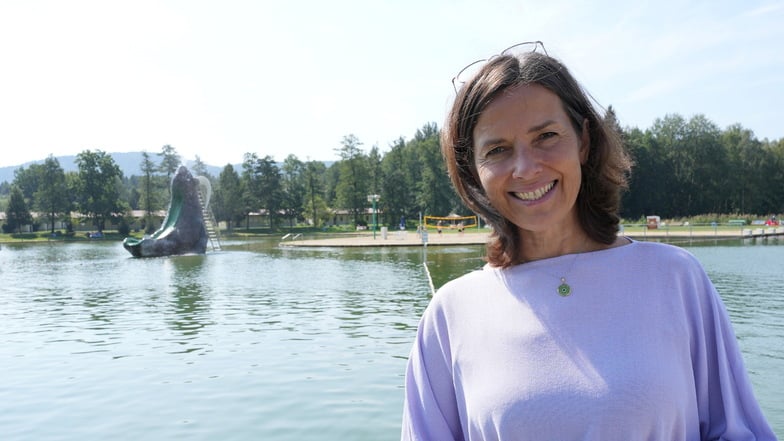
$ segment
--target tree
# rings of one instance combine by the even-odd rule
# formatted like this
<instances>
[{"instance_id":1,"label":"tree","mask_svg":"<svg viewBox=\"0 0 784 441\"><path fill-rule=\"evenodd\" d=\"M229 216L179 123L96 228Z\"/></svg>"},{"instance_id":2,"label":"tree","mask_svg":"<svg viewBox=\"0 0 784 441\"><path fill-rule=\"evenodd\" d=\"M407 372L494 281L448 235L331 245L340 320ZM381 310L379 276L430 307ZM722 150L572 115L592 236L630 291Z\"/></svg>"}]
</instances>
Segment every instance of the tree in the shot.
<instances>
[{"instance_id":1,"label":"tree","mask_svg":"<svg viewBox=\"0 0 784 441\"><path fill-rule=\"evenodd\" d=\"M254 209L266 210L269 218L270 227L274 227L276 222L275 217L281 205L281 192L280 171L271 156L260 158L255 154L248 153L244 155L242 180L244 187L243 196L247 215Z\"/></svg>"},{"instance_id":2,"label":"tree","mask_svg":"<svg viewBox=\"0 0 784 441\"><path fill-rule=\"evenodd\" d=\"M209 173L207 169L207 165L202 161L199 155L196 155L195 158L194 163L191 169L196 176L202 176L206 177L212 181L212 177Z\"/></svg>"},{"instance_id":3,"label":"tree","mask_svg":"<svg viewBox=\"0 0 784 441\"><path fill-rule=\"evenodd\" d=\"M257 161L256 170L259 180L257 189L259 190L257 197L260 203L260 207L266 210L268 215L270 228L277 226L277 217L282 205L283 196L280 170L272 157L268 155Z\"/></svg>"},{"instance_id":4,"label":"tree","mask_svg":"<svg viewBox=\"0 0 784 441\"><path fill-rule=\"evenodd\" d=\"M305 164L304 171L303 180L305 191L303 203L303 207L310 215L314 227L319 227L321 219L328 219L327 205L325 201L324 188L324 180L327 168L324 163L317 161L309 161Z\"/></svg>"},{"instance_id":5,"label":"tree","mask_svg":"<svg viewBox=\"0 0 784 441\"><path fill-rule=\"evenodd\" d=\"M664 160L664 155L660 152L657 144L649 130L644 131L634 128L624 133L625 145L634 163L633 170L629 179L629 189L622 195L621 215L628 219L638 219L648 214L658 214L663 213L661 207L665 206L668 198L667 179L663 177L670 171Z\"/></svg>"},{"instance_id":6,"label":"tree","mask_svg":"<svg viewBox=\"0 0 784 441\"><path fill-rule=\"evenodd\" d=\"M3 181L0 185L0 197L10 195L11 184L7 181Z\"/></svg>"},{"instance_id":7,"label":"tree","mask_svg":"<svg viewBox=\"0 0 784 441\"><path fill-rule=\"evenodd\" d=\"M95 151L85 150L77 155L76 161L78 169L78 181L77 202L80 212L92 220L92 224L100 231L104 230L106 220L117 214L121 213L125 208L119 199L119 188L121 184L122 172L111 156L100 150Z\"/></svg>"},{"instance_id":8,"label":"tree","mask_svg":"<svg viewBox=\"0 0 784 441\"><path fill-rule=\"evenodd\" d=\"M221 172L218 178L218 185L214 192L211 202L217 221L226 221L227 229L232 230L232 224L241 220L244 216L242 194L242 187L240 177L231 164L227 164Z\"/></svg>"},{"instance_id":9,"label":"tree","mask_svg":"<svg viewBox=\"0 0 784 441\"><path fill-rule=\"evenodd\" d=\"M12 186L8 206L6 210L6 229L11 232L21 232L21 226L32 224L32 217L28 209L22 192L20 188L16 186Z\"/></svg>"},{"instance_id":10,"label":"tree","mask_svg":"<svg viewBox=\"0 0 784 441\"><path fill-rule=\"evenodd\" d=\"M300 218L304 203L305 193L304 172L305 168L305 164L294 155L289 155L284 161L282 168L281 182L282 186L282 208L285 216L289 221L289 226L293 227L298 218Z\"/></svg>"},{"instance_id":11,"label":"tree","mask_svg":"<svg viewBox=\"0 0 784 441\"><path fill-rule=\"evenodd\" d=\"M692 160L687 146L684 142L686 135L686 120L679 114L670 114L662 118L656 119L651 129L652 140L658 152L662 157L662 165L658 175L658 183L668 197L655 213L647 214L656 214L665 217L674 217L687 215L690 211L693 192L692 184L694 183Z\"/></svg>"},{"instance_id":12,"label":"tree","mask_svg":"<svg viewBox=\"0 0 784 441\"><path fill-rule=\"evenodd\" d=\"M172 177L176 172L181 163L181 159L175 148L168 144L163 146L161 152L157 154L162 158L161 161L159 170L166 176L167 184L167 189L171 190L168 184L171 181Z\"/></svg>"},{"instance_id":13,"label":"tree","mask_svg":"<svg viewBox=\"0 0 784 441\"><path fill-rule=\"evenodd\" d=\"M441 153L438 132L435 124L428 124L418 131L413 141L409 144L409 148L416 156L421 171L415 185L416 189L415 199L420 212L438 215L446 215L453 212L459 214L464 214L467 210L453 189Z\"/></svg>"},{"instance_id":14,"label":"tree","mask_svg":"<svg viewBox=\"0 0 784 441\"><path fill-rule=\"evenodd\" d=\"M23 195L27 202L32 202L34 195L40 184L40 180L42 173L43 164L30 164L28 168L22 167L19 168L14 171L14 179L12 184L16 186L21 190Z\"/></svg>"},{"instance_id":15,"label":"tree","mask_svg":"<svg viewBox=\"0 0 784 441\"><path fill-rule=\"evenodd\" d=\"M379 194L381 191L381 187L383 179L382 158L377 145L374 145L371 149L367 156L367 166L369 177L369 193L374 194Z\"/></svg>"},{"instance_id":16,"label":"tree","mask_svg":"<svg viewBox=\"0 0 784 441\"><path fill-rule=\"evenodd\" d=\"M243 208L243 214L246 220L246 229L249 228L249 215L253 210L258 209L260 202L257 196L260 191L258 188L260 179L257 177L256 164L259 159L257 154L253 153L245 153L242 165L241 186L241 196Z\"/></svg>"},{"instance_id":17,"label":"tree","mask_svg":"<svg viewBox=\"0 0 784 441\"><path fill-rule=\"evenodd\" d=\"M617 117L616 113L612 105L609 105L606 110L604 117L605 122L609 128L611 128L618 136L623 137L624 132Z\"/></svg>"},{"instance_id":18,"label":"tree","mask_svg":"<svg viewBox=\"0 0 784 441\"><path fill-rule=\"evenodd\" d=\"M689 164L691 170L689 186L693 192L692 197L688 199L687 213L715 213L721 210L723 194L726 189L725 175L726 153L721 144L721 129L701 113L690 118L686 126L684 145L688 152Z\"/></svg>"},{"instance_id":19,"label":"tree","mask_svg":"<svg viewBox=\"0 0 784 441\"><path fill-rule=\"evenodd\" d=\"M381 201L385 222L391 224L401 218L409 216L417 209L413 207L412 184L409 180L410 173L405 164L405 142L404 138L399 138L392 146L390 150L381 161L382 174L381 193Z\"/></svg>"},{"instance_id":20,"label":"tree","mask_svg":"<svg viewBox=\"0 0 784 441\"><path fill-rule=\"evenodd\" d=\"M769 141L768 139L762 140L762 147L768 160L767 166L771 171L764 177L765 183L765 187L772 195L770 203L771 208L771 212L778 213L784 212L784 195L779 191L771 191L771 189L779 189L784 188L784 138L780 138L782 139Z\"/></svg>"},{"instance_id":21,"label":"tree","mask_svg":"<svg viewBox=\"0 0 784 441\"><path fill-rule=\"evenodd\" d=\"M322 176L322 181L324 186L323 191L323 197L328 206L333 207L339 207L337 191L340 178L340 170L342 162L340 160L332 163L329 167L326 167Z\"/></svg>"},{"instance_id":22,"label":"tree","mask_svg":"<svg viewBox=\"0 0 784 441\"><path fill-rule=\"evenodd\" d=\"M355 135L351 134L343 137L340 148L335 149L341 159L337 164L339 173L336 188L336 203L339 207L347 209L353 216L355 225L359 223L359 215L367 205L368 179L367 162L360 148L362 144Z\"/></svg>"},{"instance_id":23,"label":"tree","mask_svg":"<svg viewBox=\"0 0 784 441\"><path fill-rule=\"evenodd\" d=\"M55 228L55 221L59 216L70 212L71 203L66 185L65 173L57 159L50 155L39 170L39 184L34 194L35 207L40 211L46 214L50 228L51 233L54 234Z\"/></svg>"},{"instance_id":24,"label":"tree","mask_svg":"<svg viewBox=\"0 0 784 441\"><path fill-rule=\"evenodd\" d=\"M143 159L140 165L142 174L141 185L141 192L142 208L145 212L145 233L150 234L156 230L152 217L152 213L158 205L158 192L156 188L155 177L155 171L158 169L155 163L150 159L150 155L145 150L142 154Z\"/></svg>"}]
</instances>

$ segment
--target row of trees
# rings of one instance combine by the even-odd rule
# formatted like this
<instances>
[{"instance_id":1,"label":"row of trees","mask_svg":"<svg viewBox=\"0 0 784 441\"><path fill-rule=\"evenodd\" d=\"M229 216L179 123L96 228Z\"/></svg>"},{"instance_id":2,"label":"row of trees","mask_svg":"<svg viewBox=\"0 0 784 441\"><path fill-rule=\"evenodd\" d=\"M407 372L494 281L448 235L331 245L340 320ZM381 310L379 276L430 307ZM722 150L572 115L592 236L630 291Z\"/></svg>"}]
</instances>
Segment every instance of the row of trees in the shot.
<instances>
[{"instance_id":1,"label":"row of trees","mask_svg":"<svg viewBox=\"0 0 784 441\"><path fill-rule=\"evenodd\" d=\"M437 126L429 123L419 130L411 141L397 140L383 156L375 145L366 154L360 140L354 135L346 135L335 150L339 160L329 165L319 161L303 162L294 155L288 155L280 166L271 156L259 157L251 152L245 155L240 174L230 165L225 166L215 181L213 209L217 219L238 227L251 211L261 211L269 215L269 224L275 226L292 226L307 219L316 227L333 223L336 210L342 210L351 216L355 224L363 224L364 214L369 206L368 195L377 193L382 199L379 205L382 223L395 224L401 219L416 219L419 214L461 212L465 210L450 186L440 152Z\"/></svg>"},{"instance_id":2,"label":"row of trees","mask_svg":"<svg viewBox=\"0 0 784 441\"><path fill-rule=\"evenodd\" d=\"M252 212L265 212L272 227L292 226L307 221L318 227L332 223L337 209L349 213L356 224L361 224L370 204L366 195L380 194L381 223L396 225L401 218L417 219L420 214L445 215L449 213L469 214L451 188L440 153L438 127L427 123L409 140L398 138L383 155L375 145L366 152L357 136L347 134L335 151L340 159L329 165L319 161L303 161L290 154L280 164L270 156L259 157L256 153L245 153L240 171L228 164L213 178L198 157L192 167L193 173L209 177L214 187L212 205L217 218L232 228L242 226ZM688 119L676 114L657 119L650 129L622 128L610 106L606 118L616 127L635 162L629 189L624 195L622 217L635 220L652 213L666 218L686 217L710 213L767 215L784 211L784 138L778 141L758 140L751 131L736 124L723 130L701 114ZM128 222L126 214L131 208L149 213L163 209L168 201L168 183L181 161L175 149L166 144L158 154L160 163L144 152L139 174L126 178L110 156L102 151L85 151L77 155L78 172L64 173L55 158L16 171L6 212L6 224L10 229L32 222L28 206L44 214L50 226L73 210L81 212L101 231L107 221ZM155 228L149 216L144 225L149 232Z\"/></svg>"},{"instance_id":3,"label":"row of trees","mask_svg":"<svg viewBox=\"0 0 784 441\"><path fill-rule=\"evenodd\" d=\"M755 215L779 214L784 210L784 138L774 141L758 140L751 131L738 124L732 125L723 130L703 115L697 115L688 119L674 113L656 120L652 127L646 130L635 128L621 130L624 142L635 162L630 182L630 187L623 200L623 216L632 220L651 213L667 218L687 217L712 213Z\"/></svg>"},{"instance_id":4,"label":"row of trees","mask_svg":"<svg viewBox=\"0 0 784 441\"><path fill-rule=\"evenodd\" d=\"M66 173L55 157L49 156L42 164L35 164L15 170L15 176L12 184L2 183L3 191L8 193L8 203L5 211L6 219L3 227L6 232L15 232L25 225L36 226L45 221L54 234L56 221L64 221L71 230L70 212L76 211L85 216L89 223L102 232L108 221L127 225L129 209L138 207L142 194L149 212L158 208L158 188L169 188L163 184L176 170L180 160L173 147L166 145L160 154L163 159L160 166L155 166L145 152L141 167L146 179L142 180L135 176L127 180L112 157L103 151L83 151L76 156L77 171ZM35 219L30 211L37 211L40 215Z\"/></svg>"},{"instance_id":5,"label":"row of trees","mask_svg":"<svg viewBox=\"0 0 784 441\"><path fill-rule=\"evenodd\" d=\"M380 194L382 203L379 207L383 215L382 222L394 223L401 218L414 219L421 213L446 213L461 209L461 204L449 185L438 144L438 129L433 123L419 130L410 142L400 138L383 157L375 145L366 154L360 141L355 135L345 136L335 151L341 160L328 165L320 161L303 162L291 154L280 164L270 156L259 157L256 153L246 153L239 172L229 163L216 178L210 175L205 164L197 157L191 172L210 178L214 189L211 205L217 218L232 227L242 226L253 212L265 212L272 227L293 226L307 221L317 227L333 223L336 210L349 213L355 224L363 224L368 194ZM56 220L67 220L71 211L80 212L101 232L109 219L120 224L133 223L128 210L141 210L147 213L143 227L150 233L155 228L150 213L163 209L169 200L168 185L181 160L175 149L167 144L159 154L160 164L144 151L139 175L125 176L107 152L87 150L77 155L77 172L64 172L56 158L50 156L42 163L16 169L14 181L5 187L10 194L4 229L14 231L24 225L46 222L54 232ZM31 210L46 214L33 220Z\"/></svg>"}]
</instances>

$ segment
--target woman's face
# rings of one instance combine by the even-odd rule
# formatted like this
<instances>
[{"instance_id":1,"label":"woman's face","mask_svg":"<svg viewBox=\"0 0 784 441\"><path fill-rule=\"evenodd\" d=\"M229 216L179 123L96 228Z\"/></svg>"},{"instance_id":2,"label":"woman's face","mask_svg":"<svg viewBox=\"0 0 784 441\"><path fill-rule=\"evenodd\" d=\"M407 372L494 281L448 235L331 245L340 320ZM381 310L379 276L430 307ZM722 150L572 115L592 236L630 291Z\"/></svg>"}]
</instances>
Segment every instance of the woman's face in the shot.
<instances>
[{"instance_id":1,"label":"woman's face","mask_svg":"<svg viewBox=\"0 0 784 441\"><path fill-rule=\"evenodd\" d=\"M527 234L541 235L549 233L566 234L579 227L575 202L581 185L581 166L588 154L587 122L581 134L576 132L563 108L560 98L542 86L532 84L518 86L505 91L489 104L480 116L473 132L475 165L483 188L491 204L500 214L520 228L523 236Z\"/></svg>"}]
</instances>

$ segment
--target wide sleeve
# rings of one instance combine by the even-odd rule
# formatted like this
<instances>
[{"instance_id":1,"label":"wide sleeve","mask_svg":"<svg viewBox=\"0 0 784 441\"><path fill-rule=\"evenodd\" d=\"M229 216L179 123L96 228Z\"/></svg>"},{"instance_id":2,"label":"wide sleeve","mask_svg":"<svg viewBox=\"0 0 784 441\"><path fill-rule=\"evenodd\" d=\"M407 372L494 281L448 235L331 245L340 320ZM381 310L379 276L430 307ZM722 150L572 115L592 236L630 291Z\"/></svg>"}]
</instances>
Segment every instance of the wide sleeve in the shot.
<instances>
[{"instance_id":1,"label":"wide sleeve","mask_svg":"<svg viewBox=\"0 0 784 441\"><path fill-rule=\"evenodd\" d=\"M438 307L431 302L420 321L415 342L409 357L405 379L405 393L402 426L401 441L413 440L423 441L440 440L463 440L453 378L449 335L443 314Z\"/></svg>"},{"instance_id":2,"label":"wide sleeve","mask_svg":"<svg viewBox=\"0 0 784 441\"><path fill-rule=\"evenodd\" d=\"M746 371L736 336L732 327L727 310L714 286L700 266L697 281L700 300L699 327L694 339L692 353L696 387L701 440L754 441L776 440L776 436L767 422L755 397L750 379Z\"/></svg>"}]
</instances>

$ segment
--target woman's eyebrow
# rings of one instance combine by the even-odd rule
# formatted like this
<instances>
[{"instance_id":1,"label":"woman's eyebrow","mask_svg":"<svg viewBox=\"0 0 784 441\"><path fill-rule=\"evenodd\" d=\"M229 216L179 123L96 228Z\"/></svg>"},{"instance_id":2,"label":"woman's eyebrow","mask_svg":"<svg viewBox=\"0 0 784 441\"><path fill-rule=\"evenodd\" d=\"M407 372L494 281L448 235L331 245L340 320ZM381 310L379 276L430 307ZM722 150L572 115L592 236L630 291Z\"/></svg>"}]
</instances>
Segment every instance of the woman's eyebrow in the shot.
<instances>
[{"instance_id":1,"label":"woman's eyebrow","mask_svg":"<svg viewBox=\"0 0 784 441\"><path fill-rule=\"evenodd\" d=\"M553 120L547 120L547 121L532 127L528 130L528 133L531 133L539 131L555 123L555 121Z\"/></svg>"},{"instance_id":2,"label":"woman's eyebrow","mask_svg":"<svg viewBox=\"0 0 784 441\"><path fill-rule=\"evenodd\" d=\"M479 147L480 149L489 146L499 144L504 142L504 138L493 138L483 141Z\"/></svg>"}]
</instances>

